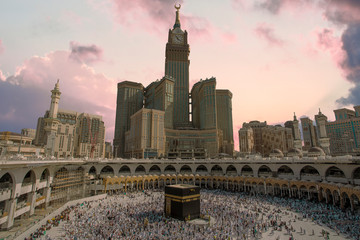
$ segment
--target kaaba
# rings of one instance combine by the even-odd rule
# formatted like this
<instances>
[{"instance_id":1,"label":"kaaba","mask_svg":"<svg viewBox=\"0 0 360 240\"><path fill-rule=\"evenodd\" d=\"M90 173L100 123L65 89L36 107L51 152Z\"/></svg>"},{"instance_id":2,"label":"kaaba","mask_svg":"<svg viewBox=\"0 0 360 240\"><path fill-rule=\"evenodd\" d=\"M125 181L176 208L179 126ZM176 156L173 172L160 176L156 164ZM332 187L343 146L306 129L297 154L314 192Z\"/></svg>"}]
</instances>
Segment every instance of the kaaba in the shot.
<instances>
[{"instance_id":1,"label":"kaaba","mask_svg":"<svg viewBox=\"0 0 360 240\"><path fill-rule=\"evenodd\" d=\"M172 185L165 186L165 215L181 220L191 220L200 217L200 187L192 185L182 184L178 184Z\"/></svg>"}]
</instances>

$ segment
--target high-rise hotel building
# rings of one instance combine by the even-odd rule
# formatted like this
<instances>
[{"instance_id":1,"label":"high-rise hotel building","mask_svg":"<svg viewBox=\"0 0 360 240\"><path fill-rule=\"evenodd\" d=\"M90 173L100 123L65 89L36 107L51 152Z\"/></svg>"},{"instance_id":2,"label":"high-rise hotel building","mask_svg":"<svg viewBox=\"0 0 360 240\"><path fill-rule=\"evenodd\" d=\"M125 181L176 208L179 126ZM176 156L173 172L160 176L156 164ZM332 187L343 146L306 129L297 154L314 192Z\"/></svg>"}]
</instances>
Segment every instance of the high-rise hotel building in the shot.
<instances>
[{"instance_id":1,"label":"high-rise hotel building","mask_svg":"<svg viewBox=\"0 0 360 240\"><path fill-rule=\"evenodd\" d=\"M216 78L201 80L193 86L189 93L189 68L190 62L189 58L190 50L187 31L181 30L179 11L180 5L176 11L175 25L169 31L165 54L165 76L160 80L153 82L146 87L141 84L127 81L118 83L116 121L114 139L114 157L132 157L141 158L146 157L195 158L216 157L220 154L227 154L232 156L234 148L233 144L232 101L232 93L228 90L216 90Z\"/></svg>"},{"instance_id":2,"label":"high-rise hotel building","mask_svg":"<svg viewBox=\"0 0 360 240\"><path fill-rule=\"evenodd\" d=\"M125 148L125 132L130 130L130 116L135 113L143 107L143 103L144 97L143 92L144 88L142 84L128 81L118 83L117 104L116 112L115 129L113 144L114 148L114 156L124 156Z\"/></svg>"},{"instance_id":3,"label":"high-rise hotel building","mask_svg":"<svg viewBox=\"0 0 360 240\"><path fill-rule=\"evenodd\" d=\"M105 128L102 116L85 113L80 113L69 110L62 110L58 108L61 94L58 81L51 93L52 93L51 98L50 109L44 113L44 117L38 118L35 140L35 145L45 147L45 155L63 158L70 157L80 157L103 158L105 151Z\"/></svg>"},{"instance_id":4,"label":"high-rise hotel building","mask_svg":"<svg viewBox=\"0 0 360 240\"><path fill-rule=\"evenodd\" d=\"M330 141L330 150L332 155L343 155L345 154L360 155L360 106L354 106L354 110L347 109L345 108L334 110L336 120L332 122L326 122L326 128L327 136Z\"/></svg>"}]
</instances>

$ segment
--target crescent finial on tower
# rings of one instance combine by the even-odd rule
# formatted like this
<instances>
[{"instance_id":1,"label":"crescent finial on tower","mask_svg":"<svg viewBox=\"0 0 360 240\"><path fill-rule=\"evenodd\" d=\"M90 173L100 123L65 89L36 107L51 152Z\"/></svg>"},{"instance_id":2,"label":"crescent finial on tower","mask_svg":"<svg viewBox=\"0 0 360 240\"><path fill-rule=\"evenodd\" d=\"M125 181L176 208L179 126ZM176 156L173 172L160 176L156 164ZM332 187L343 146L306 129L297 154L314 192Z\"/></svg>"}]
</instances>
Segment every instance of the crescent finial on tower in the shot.
<instances>
[{"instance_id":1,"label":"crescent finial on tower","mask_svg":"<svg viewBox=\"0 0 360 240\"><path fill-rule=\"evenodd\" d=\"M175 10L176 8L178 12L181 7L181 4L179 3L178 7L175 2L174 8L175 6Z\"/></svg>"},{"instance_id":2,"label":"crescent finial on tower","mask_svg":"<svg viewBox=\"0 0 360 240\"><path fill-rule=\"evenodd\" d=\"M174 5L174 6L176 10L176 18L175 23L173 27L175 30L175 28L179 28L181 27L179 15L179 9L181 8L181 4L178 4L178 7L177 4Z\"/></svg>"}]
</instances>

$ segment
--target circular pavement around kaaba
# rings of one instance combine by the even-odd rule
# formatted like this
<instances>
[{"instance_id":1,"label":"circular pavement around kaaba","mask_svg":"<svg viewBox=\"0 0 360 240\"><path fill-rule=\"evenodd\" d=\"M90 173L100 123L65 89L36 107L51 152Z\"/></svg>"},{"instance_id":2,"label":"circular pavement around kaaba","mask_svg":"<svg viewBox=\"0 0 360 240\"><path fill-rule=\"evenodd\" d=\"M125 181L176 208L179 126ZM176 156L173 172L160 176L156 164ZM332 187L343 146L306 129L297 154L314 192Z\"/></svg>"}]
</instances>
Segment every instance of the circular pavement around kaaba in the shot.
<instances>
[{"instance_id":1,"label":"circular pavement around kaaba","mask_svg":"<svg viewBox=\"0 0 360 240\"><path fill-rule=\"evenodd\" d=\"M46 234L53 239L70 239L75 237L79 239L219 239L288 239L292 236L296 239L323 239L328 234L331 239L343 239L347 237L343 233L359 234L359 221L356 221L336 207L300 200L288 199L265 196L252 196L241 193L236 193L217 190L201 190L201 216L211 216L210 225L207 220L195 220L187 222L165 217L164 212L164 194L160 192L147 191L109 196L104 199L85 203L77 206L70 212L68 221L62 221L59 225L48 230ZM346 224L352 227L349 233ZM338 236L337 232L343 231ZM355 234L351 238L356 239ZM336 226L340 230L335 230Z\"/></svg>"}]
</instances>

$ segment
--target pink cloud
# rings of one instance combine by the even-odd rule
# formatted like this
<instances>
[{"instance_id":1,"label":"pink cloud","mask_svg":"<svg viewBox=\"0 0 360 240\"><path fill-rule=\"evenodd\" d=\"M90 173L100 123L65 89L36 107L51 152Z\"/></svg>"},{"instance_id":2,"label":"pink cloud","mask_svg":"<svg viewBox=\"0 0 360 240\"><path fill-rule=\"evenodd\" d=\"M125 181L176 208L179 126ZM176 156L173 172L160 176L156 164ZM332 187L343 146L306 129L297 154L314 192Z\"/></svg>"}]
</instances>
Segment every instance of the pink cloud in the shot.
<instances>
[{"instance_id":1,"label":"pink cloud","mask_svg":"<svg viewBox=\"0 0 360 240\"><path fill-rule=\"evenodd\" d=\"M352 69L347 66L346 61L347 55L343 48L343 42L341 38L334 35L334 31L331 29L321 29L323 30L318 30L315 32L316 36L316 49L318 49L329 53L334 63L336 63L338 67L342 70L345 75L345 77L352 73Z\"/></svg>"},{"instance_id":2,"label":"pink cloud","mask_svg":"<svg viewBox=\"0 0 360 240\"><path fill-rule=\"evenodd\" d=\"M0 68L0 81L5 81L6 79L6 78L2 71L1 70Z\"/></svg>"},{"instance_id":3,"label":"pink cloud","mask_svg":"<svg viewBox=\"0 0 360 240\"><path fill-rule=\"evenodd\" d=\"M284 45L284 41L282 40L274 34L274 29L269 24L265 23L260 23L255 29L254 31L257 36L261 39L265 40L269 45L270 46L276 46L280 47Z\"/></svg>"},{"instance_id":4,"label":"pink cloud","mask_svg":"<svg viewBox=\"0 0 360 240\"><path fill-rule=\"evenodd\" d=\"M80 63L91 64L97 62L102 61L103 57L103 50L99 47L93 44L91 45L82 45L76 42L72 41L70 43L70 47L71 51L70 58Z\"/></svg>"},{"instance_id":5,"label":"pink cloud","mask_svg":"<svg viewBox=\"0 0 360 240\"><path fill-rule=\"evenodd\" d=\"M335 23L342 24L353 24L360 23L360 1L356 0L324 0L322 4L320 6L324 8L325 10L324 14L326 18Z\"/></svg>"},{"instance_id":6,"label":"pink cloud","mask_svg":"<svg viewBox=\"0 0 360 240\"><path fill-rule=\"evenodd\" d=\"M227 43L235 43L237 40L237 36L234 34L230 32L224 32L222 35L222 39Z\"/></svg>"},{"instance_id":7,"label":"pink cloud","mask_svg":"<svg viewBox=\"0 0 360 240\"><path fill-rule=\"evenodd\" d=\"M325 17L329 20L335 23L341 24L345 24L358 23L360 20L360 1L356 0L320 0L316 1L312 0L262 0L264 1L254 3L255 7L266 10L274 14L279 14L282 10L291 11L304 11L308 10L312 8L316 8L322 10ZM236 2L238 0L232 0Z\"/></svg>"},{"instance_id":8,"label":"pink cloud","mask_svg":"<svg viewBox=\"0 0 360 240\"><path fill-rule=\"evenodd\" d=\"M172 29L175 19L175 13L174 2L166 0L156 0L152 1L142 0L134 0L130 1L126 0L111 0L113 6L112 10L114 15L115 21L119 24L126 27L130 31L134 31L139 30L146 31L151 34L154 34L163 38L170 27ZM192 42L204 39L208 40L213 38L213 36L218 35L229 43L234 41L237 39L229 33L223 31L212 24L208 19L188 14L187 15L183 9L180 10L180 16L181 28L187 30L191 38ZM183 0L178 3L183 4Z\"/></svg>"},{"instance_id":9,"label":"pink cloud","mask_svg":"<svg viewBox=\"0 0 360 240\"><path fill-rule=\"evenodd\" d=\"M240 10L240 11L242 10L246 10L251 8L252 6L252 2L244 0L232 0L231 5L233 9Z\"/></svg>"},{"instance_id":10,"label":"pink cloud","mask_svg":"<svg viewBox=\"0 0 360 240\"><path fill-rule=\"evenodd\" d=\"M313 5L315 1L311 0L265 0L261 2L255 2L255 7L257 8L264 9L272 13L273 14L278 14L284 9L288 11L292 11L296 10L297 12L300 11L306 10L309 8L313 7Z\"/></svg>"},{"instance_id":11,"label":"pink cloud","mask_svg":"<svg viewBox=\"0 0 360 240\"><path fill-rule=\"evenodd\" d=\"M151 1L143 0L134 0L130 1L126 0L112 0L112 5L113 4L115 12L115 16L118 23L129 28L141 29L146 30L152 33L163 34L169 27L169 23L175 22L175 15L174 2L166 0L155 0ZM180 0L180 4L184 3Z\"/></svg>"},{"instance_id":12,"label":"pink cloud","mask_svg":"<svg viewBox=\"0 0 360 240\"><path fill-rule=\"evenodd\" d=\"M317 34L317 48L328 51L333 59L345 75L346 79L350 82L354 84L354 88L349 89L349 96L340 98L336 102L340 105L356 105L360 103L360 18L360 0L321 0L317 1L307 0L263 0L260 4L254 5L256 6L265 9L274 14L278 14L282 10L288 6L290 10L300 10L299 5L307 5L323 12L324 18L337 25L345 26L345 28L340 39L333 36L333 31L328 29L323 30ZM316 55L318 49L312 50L311 45L307 49L308 54Z\"/></svg>"},{"instance_id":13,"label":"pink cloud","mask_svg":"<svg viewBox=\"0 0 360 240\"><path fill-rule=\"evenodd\" d=\"M334 57L336 56L335 60L338 62L342 60L343 59L341 56L337 56L338 55L342 55L343 50L342 49L342 42L340 38L335 36L334 37L334 32L332 29L328 29L324 28L326 29L318 30L316 31L317 41L317 47L320 49L331 52Z\"/></svg>"},{"instance_id":14,"label":"pink cloud","mask_svg":"<svg viewBox=\"0 0 360 240\"><path fill-rule=\"evenodd\" d=\"M4 47L1 39L0 40L0 53L1 55L4 51Z\"/></svg>"},{"instance_id":15,"label":"pink cloud","mask_svg":"<svg viewBox=\"0 0 360 240\"><path fill-rule=\"evenodd\" d=\"M22 65L18 67L14 75L7 77L4 81L4 75L0 74L0 77L4 83L23 89L27 89L29 93L34 92L38 95L40 90L42 94L50 96L50 91L54 86L57 79L60 79L60 89L62 93L60 103L60 108L65 109L102 115L107 131L107 139L113 139L113 133L108 130L113 129L115 117L115 107L116 101L117 81L97 72L89 66L78 61L73 61L73 51L55 51L49 53L42 57L35 56L25 61ZM80 51L75 53L82 57L83 52ZM39 116L43 115L46 109L43 109ZM86 53L84 57L89 57ZM21 108L21 106L14 106L17 107Z\"/></svg>"},{"instance_id":16,"label":"pink cloud","mask_svg":"<svg viewBox=\"0 0 360 240\"><path fill-rule=\"evenodd\" d=\"M182 27L182 28L187 30L192 40L203 39L208 39L208 37L211 37L213 32L215 31L215 27L211 24L211 22L204 18L195 16L187 15L181 19L184 27Z\"/></svg>"}]
</instances>

